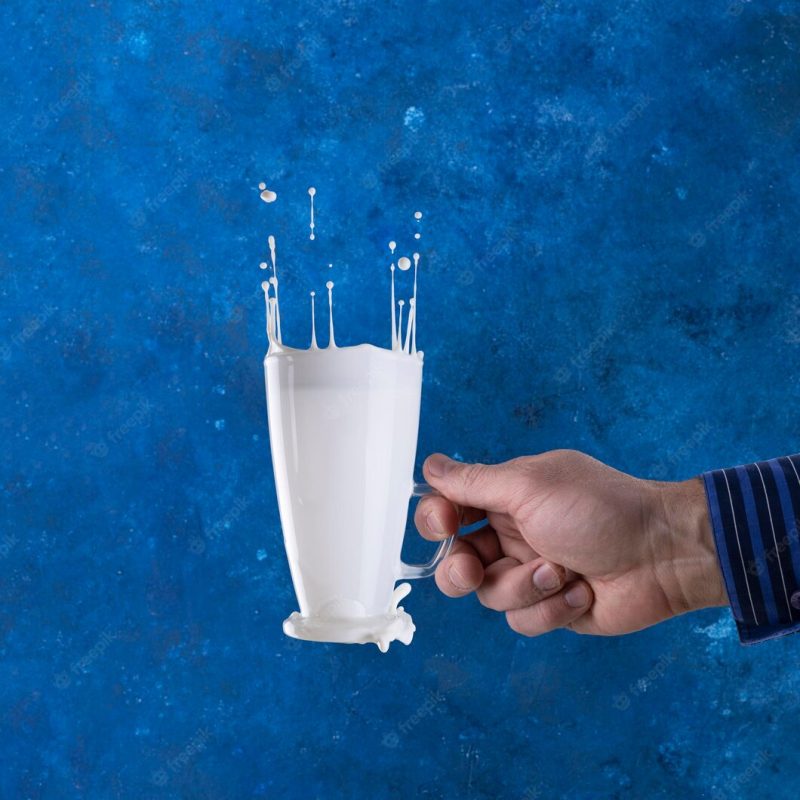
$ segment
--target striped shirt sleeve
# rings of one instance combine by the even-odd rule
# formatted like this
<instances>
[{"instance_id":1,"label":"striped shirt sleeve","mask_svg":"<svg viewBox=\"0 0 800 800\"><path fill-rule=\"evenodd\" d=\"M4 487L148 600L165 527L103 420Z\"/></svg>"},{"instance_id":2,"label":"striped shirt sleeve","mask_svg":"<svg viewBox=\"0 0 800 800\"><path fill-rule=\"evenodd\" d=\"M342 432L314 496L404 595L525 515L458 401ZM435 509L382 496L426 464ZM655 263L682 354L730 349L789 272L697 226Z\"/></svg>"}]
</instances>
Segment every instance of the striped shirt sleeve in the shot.
<instances>
[{"instance_id":1,"label":"striped shirt sleeve","mask_svg":"<svg viewBox=\"0 0 800 800\"><path fill-rule=\"evenodd\" d=\"M800 454L732 468L710 471L703 475L715 541L727 592L742 643L751 644L800 630L800 536L798 532L800 521Z\"/></svg>"}]
</instances>

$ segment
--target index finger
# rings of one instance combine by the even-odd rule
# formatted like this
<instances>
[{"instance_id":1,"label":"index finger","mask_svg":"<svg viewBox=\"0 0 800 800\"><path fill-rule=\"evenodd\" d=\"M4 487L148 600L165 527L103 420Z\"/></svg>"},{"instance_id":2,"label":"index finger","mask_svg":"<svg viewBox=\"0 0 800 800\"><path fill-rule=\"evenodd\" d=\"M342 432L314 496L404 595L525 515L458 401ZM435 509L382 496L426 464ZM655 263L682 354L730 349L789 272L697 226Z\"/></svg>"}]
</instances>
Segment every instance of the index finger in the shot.
<instances>
[{"instance_id":1,"label":"index finger","mask_svg":"<svg viewBox=\"0 0 800 800\"><path fill-rule=\"evenodd\" d=\"M423 465L423 473L428 483L454 503L482 508L489 512L510 512L529 493L530 487L528 478L524 469L520 467L524 459L519 459L492 465L456 461L440 453L434 453L426 459Z\"/></svg>"}]
</instances>

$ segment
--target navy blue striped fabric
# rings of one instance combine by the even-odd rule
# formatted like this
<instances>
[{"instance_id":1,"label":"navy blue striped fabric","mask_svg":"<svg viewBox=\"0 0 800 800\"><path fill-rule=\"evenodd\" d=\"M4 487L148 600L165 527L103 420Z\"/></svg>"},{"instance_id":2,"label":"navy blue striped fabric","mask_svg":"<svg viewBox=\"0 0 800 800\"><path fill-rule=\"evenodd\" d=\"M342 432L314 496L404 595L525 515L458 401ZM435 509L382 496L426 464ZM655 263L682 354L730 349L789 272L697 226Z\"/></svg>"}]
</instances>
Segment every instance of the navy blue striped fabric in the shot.
<instances>
[{"instance_id":1,"label":"navy blue striped fabric","mask_svg":"<svg viewBox=\"0 0 800 800\"><path fill-rule=\"evenodd\" d=\"M727 591L741 641L750 644L800 630L800 456L793 455L733 468L711 471L703 475L716 545Z\"/></svg>"}]
</instances>

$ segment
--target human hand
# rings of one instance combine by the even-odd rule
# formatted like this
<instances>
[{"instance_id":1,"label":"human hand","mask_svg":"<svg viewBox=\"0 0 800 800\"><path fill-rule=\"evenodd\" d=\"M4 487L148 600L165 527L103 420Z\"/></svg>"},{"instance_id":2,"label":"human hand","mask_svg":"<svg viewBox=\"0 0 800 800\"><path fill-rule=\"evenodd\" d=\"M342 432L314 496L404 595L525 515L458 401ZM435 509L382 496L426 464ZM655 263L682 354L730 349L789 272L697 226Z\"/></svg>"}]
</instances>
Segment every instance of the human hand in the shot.
<instances>
[{"instance_id":1,"label":"human hand","mask_svg":"<svg viewBox=\"0 0 800 800\"><path fill-rule=\"evenodd\" d=\"M456 533L459 525L469 525L485 518L487 524L480 530L457 539L450 554L438 567L435 580L442 592L453 598L475 591L483 606L505 613L510 628L531 637L563 626L579 633L614 635L635 631L689 610L728 604L712 535L701 479L667 483L636 479L577 451L562 450L516 459L498 465L464 464L435 453L424 462L425 479L442 494L421 499L414 518L423 537L437 540Z\"/></svg>"}]
</instances>

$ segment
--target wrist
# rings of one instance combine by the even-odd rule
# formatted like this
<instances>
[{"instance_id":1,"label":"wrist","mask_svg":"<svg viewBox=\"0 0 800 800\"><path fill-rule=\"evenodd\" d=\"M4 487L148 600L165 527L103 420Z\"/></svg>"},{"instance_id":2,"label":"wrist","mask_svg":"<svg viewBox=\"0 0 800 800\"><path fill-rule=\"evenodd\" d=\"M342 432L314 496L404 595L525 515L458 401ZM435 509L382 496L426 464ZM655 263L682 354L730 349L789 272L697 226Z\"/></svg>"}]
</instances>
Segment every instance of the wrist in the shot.
<instances>
[{"instance_id":1,"label":"wrist","mask_svg":"<svg viewBox=\"0 0 800 800\"><path fill-rule=\"evenodd\" d=\"M702 479L694 478L689 480L675 483L651 483L656 499L652 530L655 552L661 555L657 557L656 573L675 615L700 608L728 605L728 601L715 543Z\"/></svg>"}]
</instances>

